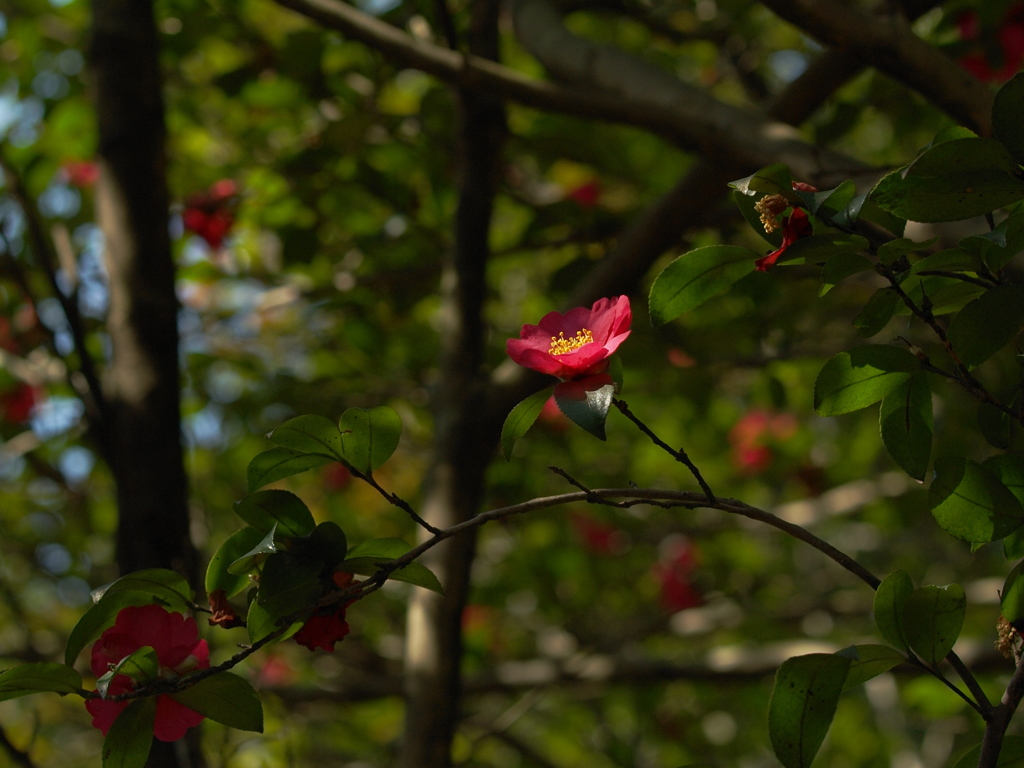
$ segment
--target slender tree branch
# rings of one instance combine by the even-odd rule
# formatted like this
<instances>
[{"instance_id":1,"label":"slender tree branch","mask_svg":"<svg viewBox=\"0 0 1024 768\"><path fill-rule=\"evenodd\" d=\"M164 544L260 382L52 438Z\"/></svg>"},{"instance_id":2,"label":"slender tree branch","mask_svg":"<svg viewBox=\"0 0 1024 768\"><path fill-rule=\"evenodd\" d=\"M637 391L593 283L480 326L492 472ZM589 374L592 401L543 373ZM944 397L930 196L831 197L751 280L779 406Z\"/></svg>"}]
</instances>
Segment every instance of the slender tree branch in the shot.
<instances>
[{"instance_id":1,"label":"slender tree branch","mask_svg":"<svg viewBox=\"0 0 1024 768\"><path fill-rule=\"evenodd\" d=\"M86 386L86 391L81 393L91 427L102 442L108 419L108 408L102 386L92 358L87 348L83 321L77 305L75 295L68 296L61 290L57 277L57 266L59 260L50 241L46 235L42 217L29 193L19 172L7 158L4 152L0 151L0 162L9 192L22 210L25 220L27 233L38 265L46 276L53 296L58 300L68 325L78 359L78 365Z\"/></svg>"},{"instance_id":2,"label":"slender tree branch","mask_svg":"<svg viewBox=\"0 0 1024 768\"><path fill-rule=\"evenodd\" d=\"M633 422L654 444L666 452L676 460L686 466L697 481L707 498L710 506L715 507L717 499L698 469L682 448L674 449L665 443L644 423L631 412L625 402L617 398L612 401L620 412Z\"/></svg>"},{"instance_id":3,"label":"slender tree branch","mask_svg":"<svg viewBox=\"0 0 1024 768\"><path fill-rule=\"evenodd\" d=\"M699 150L719 160L757 168L775 162L787 162L801 178L815 179L824 175L845 176L867 169L860 161L805 143L798 133L785 125L765 119L762 115L717 101L700 88L688 85L666 72L656 69L654 80L643 89L636 89L634 81L622 82L616 89L599 90L591 87L565 86L530 79L511 69L479 56L464 55L416 38L339 0L277 0L278 3L385 53L391 60L422 70L460 88L485 92L545 111L623 123L644 128L685 148ZM535 22L545 26L561 20L555 11ZM578 38L570 36L562 42L577 47ZM534 22L528 19L520 23L532 26Z\"/></svg>"},{"instance_id":4,"label":"slender tree branch","mask_svg":"<svg viewBox=\"0 0 1024 768\"><path fill-rule=\"evenodd\" d=\"M761 0L763 4L781 17L826 45L852 53L867 63L917 91L961 123L986 136L991 134L992 92L941 51L917 37L902 14L891 13L883 15L865 13L852 4L835 0Z\"/></svg>"}]
</instances>

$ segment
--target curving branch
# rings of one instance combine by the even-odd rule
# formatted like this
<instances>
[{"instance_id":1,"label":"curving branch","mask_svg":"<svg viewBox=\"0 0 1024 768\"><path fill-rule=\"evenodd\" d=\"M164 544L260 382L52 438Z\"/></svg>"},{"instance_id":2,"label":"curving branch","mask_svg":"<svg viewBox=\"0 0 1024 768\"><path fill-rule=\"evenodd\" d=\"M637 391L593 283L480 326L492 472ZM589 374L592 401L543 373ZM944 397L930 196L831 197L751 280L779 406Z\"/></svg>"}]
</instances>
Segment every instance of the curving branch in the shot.
<instances>
[{"instance_id":1,"label":"curving branch","mask_svg":"<svg viewBox=\"0 0 1024 768\"><path fill-rule=\"evenodd\" d=\"M396 62L421 70L459 88L484 91L522 105L556 113L620 123L644 128L679 146L731 164L756 167L784 161L802 178L843 177L865 170L864 164L850 157L816 147L802 140L793 127L765 118L763 114L729 105L653 66L643 72L651 77L649 83L623 82L621 87L605 90L538 81L480 56L464 55L414 37L339 0L275 0L280 4L380 51ZM558 12L529 0L528 15L518 23L563 30L554 44L576 49L584 42L564 31ZM610 57L602 71L610 78L621 61ZM576 59L581 64L591 54L583 52ZM640 74L631 65L629 72Z\"/></svg>"},{"instance_id":2,"label":"curving branch","mask_svg":"<svg viewBox=\"0 0 1024 768\"><path fill-rule=\"evenodd\" d=\"M762 4L784 19L824 44L847 52L916 91L960 122L982 135L991 135L992 92L946 55L914 34L903 14L867 14L849 3L832 0L762 0Z\"/></svg>"}]
</instances>

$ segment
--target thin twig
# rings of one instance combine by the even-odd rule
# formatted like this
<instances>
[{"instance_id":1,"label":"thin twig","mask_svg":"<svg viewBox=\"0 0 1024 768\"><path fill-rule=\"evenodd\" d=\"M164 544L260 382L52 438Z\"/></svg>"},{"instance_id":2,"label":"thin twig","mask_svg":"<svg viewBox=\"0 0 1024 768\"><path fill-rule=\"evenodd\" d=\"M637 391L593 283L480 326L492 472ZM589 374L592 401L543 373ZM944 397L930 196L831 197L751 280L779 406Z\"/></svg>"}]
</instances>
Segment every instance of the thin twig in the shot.
<instances>
[{"instance_id":1,"label":"thin twig","mask_svg":"<svg viewBox=\"0 0 1024 768\"><path fill-rule=\"evenodd\" d=\"M695 465L682 448L675 450L669 446L663 441L638 418L631 412L625 402L617 398L612 401L616 407L659 447L663 449L678 461L686 466L697 481L707 497L710 506L716 506L717 500L715 495Z\"/></svg>"}]
</instances>

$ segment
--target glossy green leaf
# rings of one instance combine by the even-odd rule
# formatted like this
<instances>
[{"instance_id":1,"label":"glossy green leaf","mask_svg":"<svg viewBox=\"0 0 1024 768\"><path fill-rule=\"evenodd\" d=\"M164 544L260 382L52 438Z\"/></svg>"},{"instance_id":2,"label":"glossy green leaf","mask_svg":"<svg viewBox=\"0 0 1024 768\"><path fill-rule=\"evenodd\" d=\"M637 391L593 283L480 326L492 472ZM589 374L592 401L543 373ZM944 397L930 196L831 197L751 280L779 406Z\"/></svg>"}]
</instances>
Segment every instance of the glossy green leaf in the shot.
<instances>
[{"instance_id":1,"label":"glossy green leaf","mask_svg":"<svg viewBox=\"0 0 1024 768\"><path fill-rule=\"evenodd\" d=\"M880 584L875 593L873 605L873 612L876 625L883 638L892 645L907 651L910 647L907 639L904 610L907 601L914 590L912 581L905 571L898 569L889 574Z\"/></svg>"},{"instance_id":2,"label":"glossy green leaf","mask_svg":"<svg viewBox=\"0 0 1024 768\"><path fill-rule=\"evenodd\" d=\"M1024 112L1024 75L1018 73L1000 88L994 99L992 113L992 123L995 136L1007 149L1018 164L1024 164L1024 125L1022 125L1021 116Z\"/></svg>"},{"instance_id":3,"label":"glossy green leaf","mask_svg":"<svg viewBox=\"0 0 1024 768\"><path fill-rule=\"evenodd\" d=\"M814 192L808 192L796 191L797 196L804 202L807 209L810 213L821 218L830 218L839 213L847 210L856 194L855 184L849 180L845 180L833 189Z\"/></svg>"},{"instance_id":4,"label":"glossy green leaf","mask_svg":"<svg viewBox=\"0 0 1024 768\"><path fill-rule=\"evenodd\" d=\"M247 469L247 485L250 492L255 491L269 484L331 462L330 458L320 455L308 454L284 447L275 447L256 455L250 462Z\"/></svg>"},{"instance_id":5,"label":"glossy green leaf","mask_svg":"<svg viewBox=\"0 0 1024 768\"><path fill-rule=\"evenodd\" d=\"M873 678L888 671L906 661L906 657L895 649L889 646L873 644L851 646L840 651L837 655L849 657L851 661L843 688L844 692Z\"/></svg>"},{"instance_id":6,"label":"glossy green leaf","mask_svg":"<svg viewBox=\"0 0 1024 768\"><path fill-rule=\"evenodd\" d=\"M812 654L788 659L778 670L769 705L769 730L772 745L776 755L785 768L809 768L831 724L851 663L849 658L832 654Z\"/></svg>"},{"instance_id":7,"label":"glossy green leaf","mask_svg":"<svg viewBox=\"0 0 1024 768\"><path fill-rule=\"evenodd\" d=\"M320 523L308 536L292 540L289 550L291 554L301 559L308 561L315 560L323 564L323 569L332 569L338 563L345 559L347 552L347 538L343 530L333 520Z\"/></svg>"},{"instance_id":8,"label":"glossy green leaf","mask_svg":"<svg viewBox=\"0 0 1024 768\"><path fill-rule=\"evenodd\" d=\"M1015 627L1024 627L1024 578L1020 577L1024 569L1024 562L1017 564L1009 573L1000 592L1000 608L1002 616Z\"/></svg>"},{"instance_id":9,"label":"glossy green leaf","mask_svg":"<svg viewBox=\"0 0 1024 768\"><path fill-rule=\"evenodd\" d=\"M514 407L505 420L501 432L500 442L503 456L506 460L510 460L513 447L516 441L526 434L539 417L544 405L551 396L550 390L544 389L529 396Z\"/></svg>"},{"instance_id":10,"label":"glossy green leaf","mask_svg":"<svg viewBox=\"0 0 1024 768\"><path fill-rule=\"evenodd\" d=\"M219 672L182 691L171 694L172 698L190 709L203 715L214 721L237 729L263 733L263 715L262 706L258 694L246 680L229 672Z\"/></svg>"},{"instance_id":11,"label":"glossy green leaf","mask_svg":"<svg viewBox=\"0 0 1024 768\"><path fill-rule=\"evenodd\" d=\"M897 293L891 288L882 288L874 293L865 305L862 311L853 319L853 324L860 336L864 338L869 338L882 331L892 318L897 308L901 304L901 300Z\"/></svg>"},{"instance_id":12,"label":"glossy green leaf","mask_svg":"<svg viewBox=\"0 0 1024 768\"><path fill-rule=\"evenodd\" d=\"M966 598L962 587L956 583L944 588L933 586L922 587L914 591L907 600L904 610L906 635L911 648L926 662L936 665L951 651L962 628L966 609Z\"/></svg>"},{"instance_id":13,"label":"glossy green leaf","mask_svg":"<svg viewBox=\"0 0 1024 768\"><path fill-rule=\"evenodd\" d=\"M1024 285L1006 284L987 291L964 307L950 322L947 335L950 342L963 363L970 367L979 365L1003 348L1016 336L1024 325Z\"/></svg>"},{"instance_id":14,"label":"glossy green leaf","mask_svg":"<svg viewBox=\"0 0 1024 768\"><path fill-rule=\"evenodd\" d=\"M668 265L656 278L651 288L649 299L651 321L655 326L662 325L699 306L707 300L729 288L739 280L754 270L758 256L748 249L725 245L714 245L699 248L682 255Z\"/></svg>"},{"instance_id":15,"label":"glossy green leaf","mask_svg":"<svg viewBox=\"0 0 1024 768\"><path fill-rule=\"evenodd\" d=\"M782 163L777 163L764 167L748 177L729 182L729 187L745 195L760 198L766 195L780 194L797 203L800 199L792 187L792 178L791 173L787 165Z\"/></svg>"},{"instance_id":16,"label":"glossy green leaf","mask_svg":"<svg viewBox=\"0 0 1024 768\"><path fill-rule=\"evenodd\" d=\"M822 262L842 253L857 253L863 251L868 245L868 241L863 237L841 233L825 232L801 238L788 247L777 263L781 264L801 260L801 263L811 263Z\"/></svg>"},{"instance_id":17,"label":"glossy green leaf","mask_svg":"<svg viewBox=\"0 0 1024 768\"><path fill-rule=\"evenodd\" d=\"M990 471L972 460L961 457L943 457L935 461L934 469L935 477L928 491L928 504L936 520L945 531L956 538L971 543L984 543L1001 539L1024 524L1024 509L1012 492Z\"/></svg>"},{"instance_id":18,"label":"glossy green leaf","mask_svg":"<svg viewBox=\"0 0 1024 768\"><path fill-rule=\"evenodd\" d=\"M923 481L929 464L933 434L933 419L932 394L927 375L917 371L910 379L882 399L880 410L880 430L883 442L889 454L897 464L913 478Z\"/></svg>"},{"instance_id":19,"label":"glossy green leaf","mask_svg":"<svg viewBox=\"0 0 1024 768\"><path fill-rule=\"evenodd\" d=\"M815 383L814 406L816 413L823 416L837 415L861 409L879 401L908 380L912 372L920 368L920 362L911 352L899 347L875 345L856 348L848 352L842 352L828 361L819 374Z\"/></svg>"},{"instance_id":20,"label":"glossy green leaf","mask_svg":"<svg viewBox=\"0 0 1024 768\"><path fill-rule=\"evenodd\" d=\"M255 546L235 561L226 566L228 573L236 575L248 574L255 569L271 555L278 550L275 539L276 533L276 528L272 528Z\"/></svg>"},{"instance_id":21,"label":"glossy green leaf","mask_svg":"<svg viewBox=\"0 0 1024 768\"><path fill-rule=\"evenodd\" d=\"M65 652L65 663L72 666L84 647L98 637L105 628L113 624L119 611L124 607L157 604L172 610L189 611L195 593L184 578L176 572L164 569L148 569L124 576L106 587L98 601L84 613L70 634Z\"/></svg>"},{"instance_id":22,"label":"glossy green leaf","mask_svg":"<svg viewBox=\"0 0 1024 768\"><path fill-rule=\"evenodd\" d=\"M553 393L555 401L562 413L579 426L600 439L605 440L605 421L614 396L615 388L610 376L606 374L599 374L582 379L559 382L554 388Z\"/></svg>"},{"instance_id":23,"label":"glossy green leaf","mask_svg":"<svg viewBox=\"0 0 1024 768\"><path fill-rule=\"evenodd\" d=\"M148 646L142 646L123 658L106 673L97 680L97 690L105 699L110 684L117 675L125 675L137 682L143 682L155 680L159 677L160 664L155 650Z\"/></svg>"},{"instance_id":24,"label":"glossy green leaf","mask_svg":"<svg viewBox=\"0 0 1024 768\"><path fill-rule=\"evenodd\" d=\"M1016 167L1005 147L996 140L967 137L943 142L925 151L904 171L896 171L883 178L872 191L871 196L881 207L902 218L925 222L956 221L989 213L1024 197L1024 183L1014 175Z\"/></svg>"},{"instance_id":25,"label":"glossy green leaf","mask_svg":"<svg viewBox=\"0 0 1024 768\"><path fill-rule=\"evenodd\" d=\"M350 549L346 558L336 569L360 575L372 575L376 573L380 564L399 558L409 551L409 545L401 539L385 538L364 541ZM393 573L389 578L414 584L440 593L443 592L440 582L432 572L420 563L413 562Z\"/></svg>"},{"instance_id":26,"label":"glossy green leaf","mask_svg":"<svg viewBox=\"0 0 1024 768\"><path fill-rule=\"evenodd\" d=\"M309 534L314 528L316 523L309 509L299 497L288 491L273 489L252 493L235 503L234 512L253 528L265 535L276 527L279 536L303 536Z\"/></svg>"},{"instance_id":27,"label":"glossy green leaf","mask_svg":"<svg viewBox=\"0 0 1024 768\"><path fill-rule=\"evenodd\" d=\"M104 741L102 752L102 768L144 768L151 748L156 708L156 697L147 697L132 701L118 716L110 728Z\"/></svg>"},{"instance_id":28,"label":"glossy green leaf","mask_svg":"<svg viewBox=\"0 0 1024 768\"><path fill-rule=\"evenodd\" d=\"M282 616L311 606L323 595L324 587L319 577L323 567L322 560L305 560L294 556L289 552L277 552L266 559L261 570L258 594L256 600L271 616Z\"/></svg>"},{"instance_id":29,"label":"glossy green leaf","mask_svg":"<svg viewBox=\"0 0 1024 768\"><path fill-rule=\"evenodd\" d=\"M284 422L267 437L276 444L303 453L325 456L333 460L343 459L341 431L331 420L319 415L302 415Z\"/></svg>"},{"instance_id":30,"label":"glossy green leaf","mask_svg":"<svg viewBox=\"0 0 1024 768\"><path fill-rule=\"evenodd\" d=\"M250 603L246 619L246 628L249 634L250 642L255 643L265 638L280 628L279 622L282 617L278 615L273 615L264 608L256 599ZM288 638L301 628L303 622L295 622L274 641L278 642Z\"/></svg>"},{"instance_id":31,"label":"glossy green leaf","mask_svg":"<svg viewBox=\"0 0 1024 768\"><path fill-rule=\"evenodd\" d=\"M824 296L839 283L852 275L868 271L874 271L874 264L863 256L853 253L840 253L827 260L822 267L822 286L819 292L819 296Z\"/></svg>"},{"instance_id":32,"label":"glossy green leaf","mask_svg":"<svg viewBox=\"0 0 1024 768\"><path fill-rule=\"evenodd\" d=\"M76 670L64 664L37 662L23 663L0 673L0 702L40 692L51 692L61 694L75 693L82 689L82 677Z\"/></svg>"},{"instance_id":33,"label":"glossy green leaf","mask_svg":"<svg viewBox=\"0 0 1024 768\"><path fill-rule=\"evenodd\" d=\"M398 447L402 430L402 420L392 408L381 406L371 409L353 408L346 410L342 416L339 425L343 435L344 456L346 461L360 473L367 475L387 461Z\"/></svg>"},{"instance_id":34,"label":"glossy green leaf","mask_svg":"<svg viewBox=\"0 0 1024 768\"><path fill-rule=\"evenodd\" d=\"M248 573L232 574L228 569L230 565L252 551L263 540L263 535L256 529L248 526L237 531L226 540L212 557L208 566L205 579L205 587L208 594L218 590L223 590L227 597L235 596L250 584Z\"/></svg>"},{"instance_id":35,"label":"glossy green leaf","mask_svg":"<svg viewBox=\"0 0 1024 768\"><path fill-rule=\"evenodd\" d=\"M906 238L899 238L882 244L878 249L878 257L882 264L891 265L901 257L928 249L937 242L938 238L932 238L924 242L919 242Z\"/></svg>"}]
</instances>

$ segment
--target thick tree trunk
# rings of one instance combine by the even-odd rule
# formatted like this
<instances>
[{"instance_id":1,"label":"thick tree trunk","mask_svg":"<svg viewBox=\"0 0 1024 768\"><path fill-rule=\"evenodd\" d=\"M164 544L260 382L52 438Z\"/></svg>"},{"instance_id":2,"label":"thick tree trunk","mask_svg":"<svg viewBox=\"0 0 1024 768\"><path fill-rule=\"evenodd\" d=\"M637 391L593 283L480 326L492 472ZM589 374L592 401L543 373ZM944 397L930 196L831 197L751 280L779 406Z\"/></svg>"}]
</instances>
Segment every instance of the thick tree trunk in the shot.
<instances>
[{"instance_id":1,"label":"thick tree trunk","mask_svg":"<svg viewBox=\"0 0 1024 768\"><path fill-rule=\"evenodd\" d=\"M460 91L460 196L456 216L454 249L442 275L443 306L441 379L435 398L435 459L424 491L423 517L436 527L448 527L477 513L483 497L484 477L497 437L485 422L482 319L489 234L499 153L505 133L504 107L499 100L487 94ZM401 764L406 768L447 768L450 764L450 745L457 725L460 705L461 617L469 592L469 578L475 543L474 535L463 535L434 548L423 561L438 574L445 588L444 598L419 589L412 599L407 616L406 679L407 714ZM473 53L492 59L497 58L497 3L492 0L477 0L469 45Z\"/></svg>"},{"instance_id":2,"label":"thick tree trunk","mask_svg":"<svg viewBox=\"0 0 1024 768\"><path fill-rule=\"evenodd\" d=\"M164 115L157 34L150 0L93 0L93 35L90 55L98 125L101 174L96 195L99 222L104 235L110 299L107 329L113 351L103 384L107 411L101 434L102 449L116 481L119 516L116 553L120 573L157 567L177 569L195 583L196 556L189 538L187 483L181 447L177 315L174 273L169 237ZM171 768L197 764L185 741L173 745L155 741L148 765Z\"/></svg>"}]
</instances>

